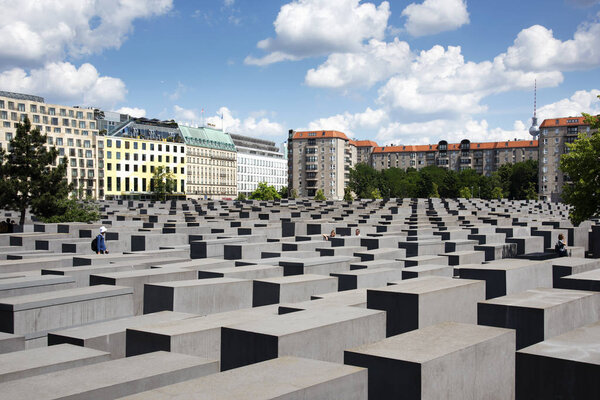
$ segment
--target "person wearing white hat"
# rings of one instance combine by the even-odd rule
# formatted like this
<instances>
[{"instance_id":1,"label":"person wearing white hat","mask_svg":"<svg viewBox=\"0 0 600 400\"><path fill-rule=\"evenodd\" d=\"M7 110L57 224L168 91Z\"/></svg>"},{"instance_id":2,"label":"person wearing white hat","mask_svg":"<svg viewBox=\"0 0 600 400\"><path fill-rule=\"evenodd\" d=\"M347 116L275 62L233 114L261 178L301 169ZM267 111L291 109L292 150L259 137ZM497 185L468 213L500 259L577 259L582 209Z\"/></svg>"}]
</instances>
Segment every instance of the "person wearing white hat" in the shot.
<instances>
[{"instance_id":1,"label":"person wearing white hat","mask_svg":"<svg viewBox=\"0 0 600 400\"><path fill-rule=\"evenodd\" d=\"M108 251L106 247L105 236L105 234L107 230L105 226L101 226L99 230L100 234L97 237L97 254L108 254Z\"/></svg>"}]
</instances>

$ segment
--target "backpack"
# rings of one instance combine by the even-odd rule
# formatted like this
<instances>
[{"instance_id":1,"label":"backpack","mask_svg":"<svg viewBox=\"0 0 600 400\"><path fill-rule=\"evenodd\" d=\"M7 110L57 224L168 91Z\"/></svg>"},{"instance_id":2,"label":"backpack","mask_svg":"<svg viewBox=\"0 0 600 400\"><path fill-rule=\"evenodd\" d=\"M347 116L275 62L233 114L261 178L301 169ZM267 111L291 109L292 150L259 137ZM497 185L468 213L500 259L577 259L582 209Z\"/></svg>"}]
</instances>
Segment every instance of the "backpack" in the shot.
<instances>
[{"instance_id":1,"label":"backpack","mask_svg":"<svg viewBox=\"0 0 600 400\"><path fill-rule=\"evenodd\" d=\"M567 254L564 243L558 241L555 246L555 251L559 256L563 256Z\"/></svg>"},{"instance_id":2,"label":"backpack","mask_svg":"<svg viewBox=\"0 0 600 400\"><path fill-rule=\"evenodd\" d=\"M97 252L98 250L98 239L96 236L91 243L91 249L93 252Z\"/></svg>"}]
</instances>

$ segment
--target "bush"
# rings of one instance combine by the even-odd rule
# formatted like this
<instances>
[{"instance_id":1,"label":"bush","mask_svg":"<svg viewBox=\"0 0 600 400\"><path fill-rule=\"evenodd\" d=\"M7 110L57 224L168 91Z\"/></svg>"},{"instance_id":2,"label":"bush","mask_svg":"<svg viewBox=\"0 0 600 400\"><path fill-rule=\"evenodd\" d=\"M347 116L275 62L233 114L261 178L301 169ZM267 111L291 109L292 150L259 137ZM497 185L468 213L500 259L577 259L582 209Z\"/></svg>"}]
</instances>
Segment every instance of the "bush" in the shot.
<instances>
[{"instance_id":1,"label":"bush","mask_svg":"<svg viewBox=\"0 0 600 400\"><path fill-rule=\"evenodd\" d=\"M471 190L467 187L462 187L459 192L459 197L462 198L469 199L472 197Z\"/></svg>"},{"instance_id":2,"label":"bush","mask_svg":"<svg viewBox=\"0 0 600 400\"><path fill-rule=\"evenodd\" d=\"M80 201L73 199L60 199L55 204L55 211L54 215L48 216L38 216L40 220L46 223L54 223L77 222L91 223L99 220L100 216L97 205L90 201Z\"/></svg>"},{"instance_id":3,"label":"bush","mask_svg":"<svg viewBox=\"0 0 600 400\"><path fill-rule=\"evenodd\" d=\"M320 188L316 193L314 200L319 201L325 201L326 199L322 190Z\"/></svg>"}]
</instances>

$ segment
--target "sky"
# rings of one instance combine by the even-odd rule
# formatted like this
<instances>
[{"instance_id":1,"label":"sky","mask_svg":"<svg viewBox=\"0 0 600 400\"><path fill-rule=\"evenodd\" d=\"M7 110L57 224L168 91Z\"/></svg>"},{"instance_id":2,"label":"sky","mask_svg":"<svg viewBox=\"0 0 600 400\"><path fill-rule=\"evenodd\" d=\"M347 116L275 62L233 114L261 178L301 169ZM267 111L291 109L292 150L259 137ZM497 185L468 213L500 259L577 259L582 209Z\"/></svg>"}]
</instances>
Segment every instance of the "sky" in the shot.
<instances>
[{"instance_id":1,"label":"sky","mask_svg":"<svg viewBox=\"0 0 600 400\"><path fill-rule=\"evenodd\" d=\"M494 141L527 138L533 112L534 84L537 80L537 114L540 122L545 118L576 116L583 112L600 114L600 0L417 0L413 1L301 0L0 0L0 89L43 96L48 103L97 107L150 118L171 119L190 125L212 124L229 132L283 142L289 130L340 130L355 139L369 139L381 144L426 144L446 140Z\"/></svg>"}]
</instances>

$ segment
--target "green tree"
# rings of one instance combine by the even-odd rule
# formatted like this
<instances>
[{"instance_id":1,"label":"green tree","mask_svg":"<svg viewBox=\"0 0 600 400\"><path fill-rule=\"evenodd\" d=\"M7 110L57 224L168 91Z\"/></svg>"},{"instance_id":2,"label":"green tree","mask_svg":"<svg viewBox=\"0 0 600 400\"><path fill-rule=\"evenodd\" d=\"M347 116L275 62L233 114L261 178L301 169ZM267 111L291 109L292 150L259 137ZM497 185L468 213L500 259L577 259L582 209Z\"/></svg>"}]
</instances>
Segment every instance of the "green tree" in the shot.
<instances>
[{"instance_id":1,"label":"green tree","mask_svg":"<svg viewBox=\"0 0 600 400\"><path fill-rule=\"evenodd\" d=\"M590 135L580 134L577 140L571 144L567 144L569 152L561 156L560 168L567 176L570 182L564 185L562 195L564 202L572 206L570 213L570 219L576 226L589 218L600 215L600 131L600 118L584 114L586 122L590 124L590 128L597 130Z\"/></svg>"},{"instance_id":2,"label":"green tree","mask_svg":"<svg viewBox=\"0 0 600 400\"><path fill-rule=\"evenodd\" d=\"M533 199L537 198L538 186L538 162L533 160L526 160L528 161L516 163L512 167L512 172L510 177L509 192L509 198L517 200L529 199Z\"/></svg>"},{"instance_id":3,"label":"green tree","mask_svg":"<svg viewBox=\"0 0 600 400\"><path fill-rule=\"evenodd\" d=\"M46 148L47 136L42 134L38 129L31 129L31 123L27 117L23 122L18 124L15 137L10 141L10 153L0 148L0 207L20 212L19 224L24 225L27 208L30 208L32 213L41 217L48 217L55 214L57 203L67 198L70 188L66 180L67 158L63 157L55 167L59 151L54 147Z\"/></svg>"},{"instance_id":4,"label":"green tree","mask_svg":"<svg viewBox=\"0 0 600 400\"><path fill-rule=\"evenodd\" d=\"M462 187L459 191L459 197L462 198L469 199L473 196L472 195L470 188L466 187Z\"/></svg>"},{"instance_id":5,"label":"green tree","mask_svg":"<svg viewBox=\"0 0 600 400\"><path fill-rule=\"evenodd\" d=\"M349 187L346 187L344 190L344 195L343 200L346 202L350 203L353 201L353 197L351 191Z\"/></svg>"},{"instance_id":6,"label":"green tree","mask_svg":"<svg viewBox=\"0 0 600 400\"><path fill-rule=\"evenodd\" d=\"M378 188L380 183L380 174L372 167L363 163L359 163L349 171L350 177L348 185L358 198L369 198L371 193L374 188Z\"/></svg>"},{"instance_id":7,"label":"green tree","mask_svg":"<svg viewBox=\"0 0 600 400\"><path fill-rule=\"evenodd\" d=\"M259 182L256 190L251 193L249 197L250 199L257 200L267 201L272 200L278 200L281 198L280 195L274 186L266 184L268 182Z\"/></svg>"},{"instance_id":8,"label":"green tree","mask_svg":"<svg viewBox=\"0 0 600 400\"><path fill-rule=\"evenodd\" d=\"M288 197L289 190L289 186L284 186L280 188L279 192L280 198L285 199L289 198Z\"/></svg>"},{"instance_id":9,"label":"green tree","mask_svg":"<svg viewBox=\"0 0 600 400\"><path fill-rule=\"evenodd\" d=\"M375 199L382 199L382 196L379 189L378 188L374 188L371 192L370 198Z\"/></svg>"},{"instance_id":10,"label":"green tree","mask_svg":"<svg viewBox=\"0 0 600 400\"><path fill-rule=\"evenodd\" d=\"M298 196L297 192L295 188L292 188L289 193L289 199L296 199Z\"/></svg>"},{"instance_id":11,"label":"green tree","mask_svg":"<svg viewBox=\"0 0 600 400\"><path fill-rule=\"evenodd\" d=\"M152 192L157 200L160 199L166 200L167 194L172 194L175 188L176 182L174 175L168 167L160 166L156 168L152 178L153 186Z\"/></svg>"},{"instance_id":12,"label":"green tree","mask_svg":"<svg viewBox=\"0 0 600 400\"><path fill-rule=\"evenodd\" d=\"M245 201L247 198L245 194L240 192L236 198L237 201Z\"/></svg>"},{"instance_id":13,"label":"green tree","mask_svg":"<svg viewBox=\"0 0 600 400\"><path fill-rule=\"evenodd\" d=\"M491 193L491 198L494 199L500 200L503 196L503 192L501 187L497 186L495 187L494 187Z\"/></svg>"},{"instance_id":14,"label":"green tree","mask_svg":"<svg viewBox=\"0 0 600 400\"><path fill-rule=\"evenodd\" d=\"M326 198L322 190L320 188L319 191L318 189L314 198L314 200L319 201L325 201L326 199Z\"/></svg>"}]
</instances>

